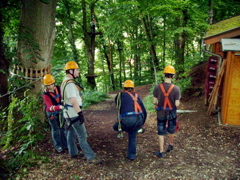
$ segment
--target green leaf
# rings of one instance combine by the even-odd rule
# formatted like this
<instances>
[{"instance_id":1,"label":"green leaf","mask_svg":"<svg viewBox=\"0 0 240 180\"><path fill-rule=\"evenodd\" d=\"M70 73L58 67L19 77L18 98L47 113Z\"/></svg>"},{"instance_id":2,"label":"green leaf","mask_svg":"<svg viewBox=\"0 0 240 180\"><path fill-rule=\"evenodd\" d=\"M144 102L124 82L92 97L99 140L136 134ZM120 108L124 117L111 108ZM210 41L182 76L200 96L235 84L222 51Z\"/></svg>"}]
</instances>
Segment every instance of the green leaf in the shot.
<instances>
[{"instance_id":1,"label":"green leaf","mask_svg":"<svg viewBox=\"0 0 240 180\"><path fill-rule=\"evenodd\" d=\"M25 49L21 52L26 53L27 53L32 51L32 49Z\"/></svg>"},{"instance_id":2,"label":"green leaf","mask_svg":"<svg viewBox=\"0 0 240 180\"><path fill-rule=\"evenodd\" d=\"M2 69L0 69L0 73L6 74L6 72Z\"/></svg>"},{"instance_id":3,"label":"green leaf","mask_svg":"<svg viewBox=\"0 0 240 180\"><path fill-rule=\"evenodd\" d=\"M45 61L45 59L40 56L37 56L38 59L42 61Z\"/></svg>"},{"instance_id":4,"label":"green leaf","mask_svg":"<svg viewBox=\"0 0 240 180\"><path fill-rule=\"evenodd\" d=\"M35 56L31 53L30 53L28 54L27 54L25 59L28 61L29 60Z\"/></svg>"}]
</instances>

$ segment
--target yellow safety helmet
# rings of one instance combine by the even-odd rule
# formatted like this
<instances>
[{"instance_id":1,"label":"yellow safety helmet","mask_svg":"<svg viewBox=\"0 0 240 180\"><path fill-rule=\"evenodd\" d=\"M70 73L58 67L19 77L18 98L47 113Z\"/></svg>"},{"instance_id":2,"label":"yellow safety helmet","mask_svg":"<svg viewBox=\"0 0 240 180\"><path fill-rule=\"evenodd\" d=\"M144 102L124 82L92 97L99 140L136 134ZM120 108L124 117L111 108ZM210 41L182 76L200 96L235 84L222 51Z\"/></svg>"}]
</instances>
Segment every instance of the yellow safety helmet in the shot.
<instances>
[{"instance_id":1,"label":"yellow safety helmet","mask_svg":"<svg viewBox=\"0 0 240 180\"><path fill-rule=\"evenodd\" d=\"M134 88L134 82L130 80L126 80L123 85L124 88Z\"/></svg>"},{"instance_id":2,"label":"yellow safety helmet","mask_svg":"<svg viewBox=\"0 0 240 180\"><path fill-rule=\"evenodd\" d=\"M55 83L55 81L54 77L50 74L46 74L43 78L43 84L46 85L50 85Z\"/></svg>"},{"instance_id":3,"label":"yellow safety helmet","mask_svg":"<svg viewBox=\"0 0 240 180\"><path fill-rule=\"evenodd\" d=\"M74 61L70 61L66 63L65 66L64 70L75 69L79 69L79 68L78 64Z\"/></svg>"},{"instance_id":4,"label":"yellow safety helmet","mask_svg":"<svg viewBox=\"0 0 240 180\"><path fill-rule=\"evenodd\" d=\"M164 68L164 73L173 74L175 74L175 68L173 66L169 65Z\"/></svg>"}]
</instances>

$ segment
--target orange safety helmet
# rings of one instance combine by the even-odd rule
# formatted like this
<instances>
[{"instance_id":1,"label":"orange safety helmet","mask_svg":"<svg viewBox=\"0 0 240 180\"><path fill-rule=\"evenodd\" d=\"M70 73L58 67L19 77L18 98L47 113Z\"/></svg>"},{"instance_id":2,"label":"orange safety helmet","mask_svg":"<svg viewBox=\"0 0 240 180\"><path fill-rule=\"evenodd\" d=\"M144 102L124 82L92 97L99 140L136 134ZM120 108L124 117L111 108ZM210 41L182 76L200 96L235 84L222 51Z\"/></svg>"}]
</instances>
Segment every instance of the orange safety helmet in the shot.
<instances>
[{"instance_id":1,"label":"orange safety helmet","mask_svg":"<svg viewBox=\"0 0 240 180\"><path fill-rule=\"evenodd\" d=\"M50 74L46 74L43 78L43 84L46 85L50 85L55 83L55 81L54 77Z\"/></svg>"},{"instance_id":2,"label":"orange safety helmet","mask_svg":"<svg viewBox=\"0 0 240 180\"><path fill-rule=\"evenodd\" d=\"M175 74L175 68L173 66L169 65L164 68L164 73L171 74Z\"/></svg>"},{"instance_id":3,"label":"orange safety helmet","mask_svg":"<svg viewBox=\"0 0 240 180\"><path fill-rule=\"evenodd\" d=\"M126 80L123 85L124 88L134 88L134 82L131 80Z\"/></svg>"},{"instance_id":4,"label":"orange safety helmet","mask_svg":"<svg viewBox=\"0 0 240 180\"><path fill-rule=\"evenodd\" d=\"M74 69L79 69L79 68L78 64L74 61L70 61L66 63L65 66L64 70L67 71L65 70Z\"/></svg>"}]
</instances>

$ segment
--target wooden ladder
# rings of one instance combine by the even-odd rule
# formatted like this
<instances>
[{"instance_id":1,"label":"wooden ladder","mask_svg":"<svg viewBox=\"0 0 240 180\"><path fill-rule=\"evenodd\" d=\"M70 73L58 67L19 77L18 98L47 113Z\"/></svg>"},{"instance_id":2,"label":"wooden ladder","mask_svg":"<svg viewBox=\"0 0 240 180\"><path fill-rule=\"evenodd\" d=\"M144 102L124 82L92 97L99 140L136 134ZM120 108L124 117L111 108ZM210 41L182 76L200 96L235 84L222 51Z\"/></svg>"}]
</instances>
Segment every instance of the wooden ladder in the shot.
<instances>
[{"instance_id":1,"label":"wooden ladder","mask_svg":"<svg viewBox=\"0 0 240 180\"><path fill-rule=\"evenodd\" d=\"M208 100L209 101L209 105L207 113L209 114L207 115L211 115L211 113L212 113L214 109L216 109L218 97L218 94L219 88L221 84L222 80L226 67L226 60L223 60L222 66L221 69L216 78L216 82L212 91Z\"/></svg>"}]
</instances>

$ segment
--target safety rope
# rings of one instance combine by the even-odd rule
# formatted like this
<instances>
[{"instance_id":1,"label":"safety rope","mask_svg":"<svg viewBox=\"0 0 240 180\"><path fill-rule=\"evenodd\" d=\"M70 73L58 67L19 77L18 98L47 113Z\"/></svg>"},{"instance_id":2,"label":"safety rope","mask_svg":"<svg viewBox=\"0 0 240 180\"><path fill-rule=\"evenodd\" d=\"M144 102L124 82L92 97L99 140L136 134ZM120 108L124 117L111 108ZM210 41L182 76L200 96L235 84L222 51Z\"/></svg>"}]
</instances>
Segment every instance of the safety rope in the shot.
<instances>
[{"instance_id":1,"label":"safety rope","mask_svg":"<svg viewBox=\"0 0 240 180\"><path fill-rule=\"evenodd\" d=\"M121 93L120 91L117 97L117 101L118 115L117 119L118 121L118 133L117 137L120 138L124 137L123 136L121 124L120 110L121 106Z\"/></svg>"},{"instance_id":2,"label":"safety rope","mask_svg":"<svg viewBox=\"0 0 240 180\"><path fill-rule=\"evenodd\" d=\"M42 79L42 77L37 78L33 78L17 75L19 74L15 74L12 72L10 72L10 74L15 75L28 80L36 80L34 81L33 81L18 88L5 94L1 95L0 94L0 98L4 97L13 93L19 90L20 89L21 89L29 85L38 81Z\"/></svg>"}]
</instances>

